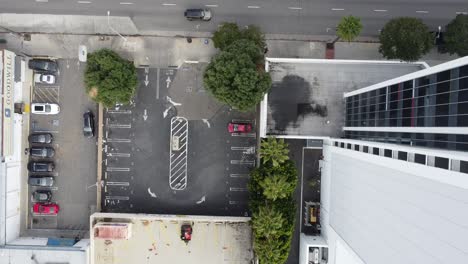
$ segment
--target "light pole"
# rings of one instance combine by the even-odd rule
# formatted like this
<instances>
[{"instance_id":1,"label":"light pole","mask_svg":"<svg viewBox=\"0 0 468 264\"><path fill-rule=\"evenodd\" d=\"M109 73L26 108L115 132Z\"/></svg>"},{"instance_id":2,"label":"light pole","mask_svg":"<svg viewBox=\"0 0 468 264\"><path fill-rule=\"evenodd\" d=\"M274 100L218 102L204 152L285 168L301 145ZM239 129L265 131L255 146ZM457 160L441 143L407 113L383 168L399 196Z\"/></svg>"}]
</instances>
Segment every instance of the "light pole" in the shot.
<instances>
[{"instance_id":1,"label":"light pole","mask_svg":"<svg viewBox=\"0 0 468 264\"><path fill-rule=\"evenodd\" d=\"M127 39L114 29L110 24L110 11L107 11L107 18L108 26L112 31L118 35L119 35L126 43Z\"/></svg>"}]
</instances>

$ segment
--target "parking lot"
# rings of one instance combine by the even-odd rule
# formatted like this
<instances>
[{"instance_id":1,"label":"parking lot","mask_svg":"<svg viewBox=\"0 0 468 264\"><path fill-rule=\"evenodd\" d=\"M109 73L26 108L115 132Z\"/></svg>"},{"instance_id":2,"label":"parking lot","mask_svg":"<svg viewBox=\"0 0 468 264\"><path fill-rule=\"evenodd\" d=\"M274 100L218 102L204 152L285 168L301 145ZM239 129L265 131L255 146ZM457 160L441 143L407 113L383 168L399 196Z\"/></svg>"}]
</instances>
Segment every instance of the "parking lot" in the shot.
<instances>
[{"instance_id":1,"label":"parking lot","mask_svg":"<svg viewBox=\"0 0 468 264\"><path fill-rule=\"evenodd\" d=\"M102 211L113 212L152 213L248 216L248 197L247 186L250 171L255 165L255 158L256 133L228 133L227 126L229 122L249 122L256 128L255 115L240 113L225 106L210 102L205 104L212 106L210 116L202 109L192 110L192 114L201 116L195 119L185 114L188 109L180 108L181 104L186 105L181 96L174 96L174 88L187 93L197 107L204 104L194 97L202 95L207 101L212 100L201 86L201 77L193 78L180 78L194 73L188 67L179 69L168 69L142 68L138 69L139 83L136 96L132 104L104 110L104 133L103 172L104 188L102 196ZM171 136L178 136L177 148L171 147Z\"/></svg>"},{"instance_id":2,"label":"parking lot","mask_svg":"<svg viewBox=\"0 0 468 264\"><path fill-rule=\"evenodd\" d=\"M44 173L40 175L50 175L55 177L55 183L53 187L29 187L29 195L36 190L50 190L52 194L52 201L60 205L60 210L57 216L39 216L32 213L32 200L29 207L29 212L28 228L35 229L60 229L83 230L89 229L89 215L95 211L96 203L96 138L88 139L83 137L83 113L88 110L96 112L96 104L89 100L85 92L83 84L83 75L84 65L80 65L77 61L59 60L59 70L56 83L52 85L35 84L32 93L32 103L57 103L60 107L60 113L56 115L47 115L31 114L30 133L51 133L54 141L50 144L38 144L34 146L49 146L55 148L55 155L51 158L30 158L30 160L39 161L47 160L55 163L55 170L51 173Z\"/></svg>"}]
</instances>

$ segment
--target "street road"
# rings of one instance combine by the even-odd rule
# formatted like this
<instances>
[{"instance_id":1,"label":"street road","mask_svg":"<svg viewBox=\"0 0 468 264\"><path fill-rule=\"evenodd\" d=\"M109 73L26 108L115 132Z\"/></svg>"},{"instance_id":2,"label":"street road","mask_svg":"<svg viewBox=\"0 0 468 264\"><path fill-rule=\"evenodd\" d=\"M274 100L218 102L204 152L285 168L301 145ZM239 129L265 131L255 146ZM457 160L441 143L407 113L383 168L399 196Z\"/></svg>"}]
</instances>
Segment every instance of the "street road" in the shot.
<instances>
[{"instance_id":1,"label":"street road","mask_svg":"<svg viewBox=\"0 0 468 264\"><path fill-rule=\"evenodd\" d=\"M402 16L409 16L421 18L435 31L439 25L444 25L458 13L468 13L468 5L466 0L325 0L198 0L15 0L0 0L0 7L3 13L75 14L86 15L107 15L107 10L111 11L111 16L128 16L132 18L139 30L192 31L214 31L220 22L227 21L235 21L242 25L255 24L260 26L266 33L287 34L304 34L333 35L336 25L341 17L350 14L361 18L364 26L363 35L378 35L380 29L390 18ZM210 22L189 22L184 19L183 12L186 8L199 8L206 7L212 9L214 16Z\"/></svg>"}]
</instances>

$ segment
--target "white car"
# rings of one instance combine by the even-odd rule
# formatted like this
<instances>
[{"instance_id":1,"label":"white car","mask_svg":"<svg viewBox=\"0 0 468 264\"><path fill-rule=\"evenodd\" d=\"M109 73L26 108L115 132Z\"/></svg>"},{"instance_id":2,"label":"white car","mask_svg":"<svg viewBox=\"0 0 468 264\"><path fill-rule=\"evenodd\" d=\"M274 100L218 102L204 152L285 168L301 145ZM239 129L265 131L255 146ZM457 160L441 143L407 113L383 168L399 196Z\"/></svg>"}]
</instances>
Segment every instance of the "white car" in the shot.
<instances>
[{"instance_id":1,"label":"white car","mask_svg":"<svg viewBox=\"0 0 468 264\"><path fill-rule=\"evenodd\" d=\"M52 103L33 103L32 105L31 103L32 114L36 114L51 115L57 114L60 112L60 108L58 104Z\"/></svg>"},{"instance_id":2,"label":"white car","mask_svg":"<svg viewBox=\"0 0 468 264\"><path fill-rule=\"evenodd\" d=\"M36 83L49 84L54 84L56 79L54 75L50 74L35 73L34 76L34 80Z\"/></svg>"}]
</instances>

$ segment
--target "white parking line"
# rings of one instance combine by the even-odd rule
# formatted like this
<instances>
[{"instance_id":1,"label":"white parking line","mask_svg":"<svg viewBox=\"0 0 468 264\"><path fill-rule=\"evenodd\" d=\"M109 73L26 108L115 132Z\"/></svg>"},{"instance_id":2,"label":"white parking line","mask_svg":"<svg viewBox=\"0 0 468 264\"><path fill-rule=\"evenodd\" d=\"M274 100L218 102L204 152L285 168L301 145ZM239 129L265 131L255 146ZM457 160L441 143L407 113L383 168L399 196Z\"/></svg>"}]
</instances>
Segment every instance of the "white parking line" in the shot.
<instances>
[{"instance_id":1,"label":"white parking line","mask_svg":"<svg viewBox=\"0 0 468 264\"><path fill-rule=\"evenodd\" d=\"M231 136L236 137L251 137L255 138L256 137L256 133L231 133Z\"/></svg>"},{"instance_id":2,"label":"white parking line","mask_svg":"<svg viewBox=\"0 0 468 264\"><path fill-rule=\"evenodd\" d=\"M376 12L386 12L389 10L379 9L376 9L372 11Z\"/></svg>"},{"instance_id":3,"label":"white parking line","mask_svg":"<svg viewBox=\"0 0 468 264\"><path fill-rule=\"evenodd\" d=\"M253 160L254 161L244 160L230 160L230 164L237 165L255 165L255 161Z\"/></svg>"},{"instance_id":4,"label":"white parking line","mask_svg":"<svg viewBox=\"0 0 468 264\"><path fill-rule=\"evenodd\" d=\"M247 188L234 187L230 187L230 191L247 191Z\"/></svg>"},{"instance_id":5,"label":"white parking line","mask_svg":"<svg viewBox=\"0 0 468 264\"><path fill-rule=\"evenodd\" d=\"M261 7L259 6L247 6L247 8L252 9L258 9Z\"/></svg>"},{"instance_id":6,"label":"white parking line","mask_svg":"<svg viewBox=\"0 0 468 264\"><path fill-rule=\"evenodd\" d=\"M131 184L128 182L106 182L106 185L109 186L128 186Z\"/></svg>"},{"instance_id":7,"label":"white parking line","mask_svg":"<svg viewBox=\"0 0 468 264\"><path fill-rule=\"evenodd\" d=\"M232 119L231 122L234 123L253 123L253 120L243 119Z\"/></svg>"},{"instance_id":8,"label":"white parking line","mask_svg":"<svg viewBox=\"0 0 468 264\"><path fill-rule=\"evenodd\" d=\"M130 128L132 127L131 124L121 124L115 123L117 124L108 124L108 127L111 128Z\"/></svg>"},{"instance_id":9,"label":"white parking line","mask_svg":"<svg viewBox=\"0 0 468 264\"><path fill-rule=\"evenodd\" d=\"M161 5L166 6L176 6L176 4L174 3L164 3Z\"/></svg>"},{"instance_id":10,"label":"white parking line","mask_svg":"<svg viewBox=\"0 0 468 264\"><path fill-rule=\"evenodd\" d=\"M107 113L110 114L130 114L133 112L130 110L108 110Z\"/></svg>"},{"instance_id":11,"label":"white parking line","mask_svg":"<svg viewBox=\"0 0 468 264\"><path fill-rule=\"evenodd\" d=\"M218 5L216 4L208 4L204 6L208 7L218 7Z\"/></svg>"},{"instance_id":12,"label":"white parking line","mask_svg":"<svg viewBox=\"0 0 468 264\"><path fill-rule=\"evenodd\" d=\"M129 153L107 153L107 156L110 157L129 157L132 155Z\"/></svg>"},{"instance_id":13,"label":"white parking line","mask_svg":"<svg viewBox=\"0 0 468 264\"><path fill-rule=\"evenodd\" d=\"M248 178L249 176L249 174L230 174L230 177L233 178Z\"/></svg>"},{"instance_id":14,"label":"white parking line","mask_svg":"<svg viewBox=\"0 0 468 264\"><path fill-rule=\"evenodd\" d=\"M430 13L427 11L423 10L420 10L416 11L416 13Z\"/></svg>"},{"instance_id":15,"label":"white parking line","mask_svg":"<svg viewBox=\"0 0 468 264\"><path fill-rule=\"evenodd\" d=\"M78 4L90 4L93 2L89 1L77 1Z\"/></svg>"},{"instance_id":16,"label":"white parking line","mask_svg":"<svg viewBox=\"0 0 468 264\"><path fill-rule=\"evenodd\" d=\"M112 143L129 143L132 141L129 139L125 139L113 138L109 138L108 137L107 142Z\"/></svg>"},{"instance_id":17,"label":"white parking line","mask_svg":"<svg viewBox=\"0 0 468 264\"><path fill-rule=\"evenodd\" d=\"M115 172L119 171L122 172L126 172L130 171L130 168L116 167L108 167L107 166L106 171L111 172Z\"/></svg>"},{"instance_id":18,"label":"white parking line","mask_svg":"<svg viewBox=\"0 0 468 264\"><path fill-rule=\"evenodd\" d=\"M129 2L121 2L118 4L123 5L132 5L135 3Z\"/></svg>"},{"instance_id":19,"label":"white parking line","mask_svg":"<svg viewBox=\"0 0 468 264\"><path fill-rule=\"evenodd\" d=\"M335 11L343 11L346 9L342 8L333 8L330 10Z\"/></svg>"},{"instance_id":20,"label":"white parking line","mask_svg":"<svg viewBox=\"0 0 468 264\"><path fill-rule=\"evenodd\" d=\"M127 196L106 196L105 199L108 200L129 200L131 199Z\"/></svg>"},{"instance_id":21,"label":"white parking line","mask_svg":"<svg viewBox=\"0 0 468 264\"><path fill-rule=\"evenodd\" d=\"M231 150L246 151L251 151L253 147L235 147L231 146Z\"/></svg>"},{"instance_id":22,"label":"white parking line","mask_svg":"<svg viewBox=\"0 0 468 264\"><path fill-rule=\"evenodd\" d=\"M59 133L59 131L53 130L35 130L32 132L37 133Z\"/></svg>"},{"instance_id":23,"label":"white parking line","mask_svg":"<svg viewBox=\"0 0 468 264\"><path fill-rule=\"evenodd\" d=\"M293 10L300 10L303 8L299 7L288 7L288 9Z\"/></svg>"}]
</instances>

